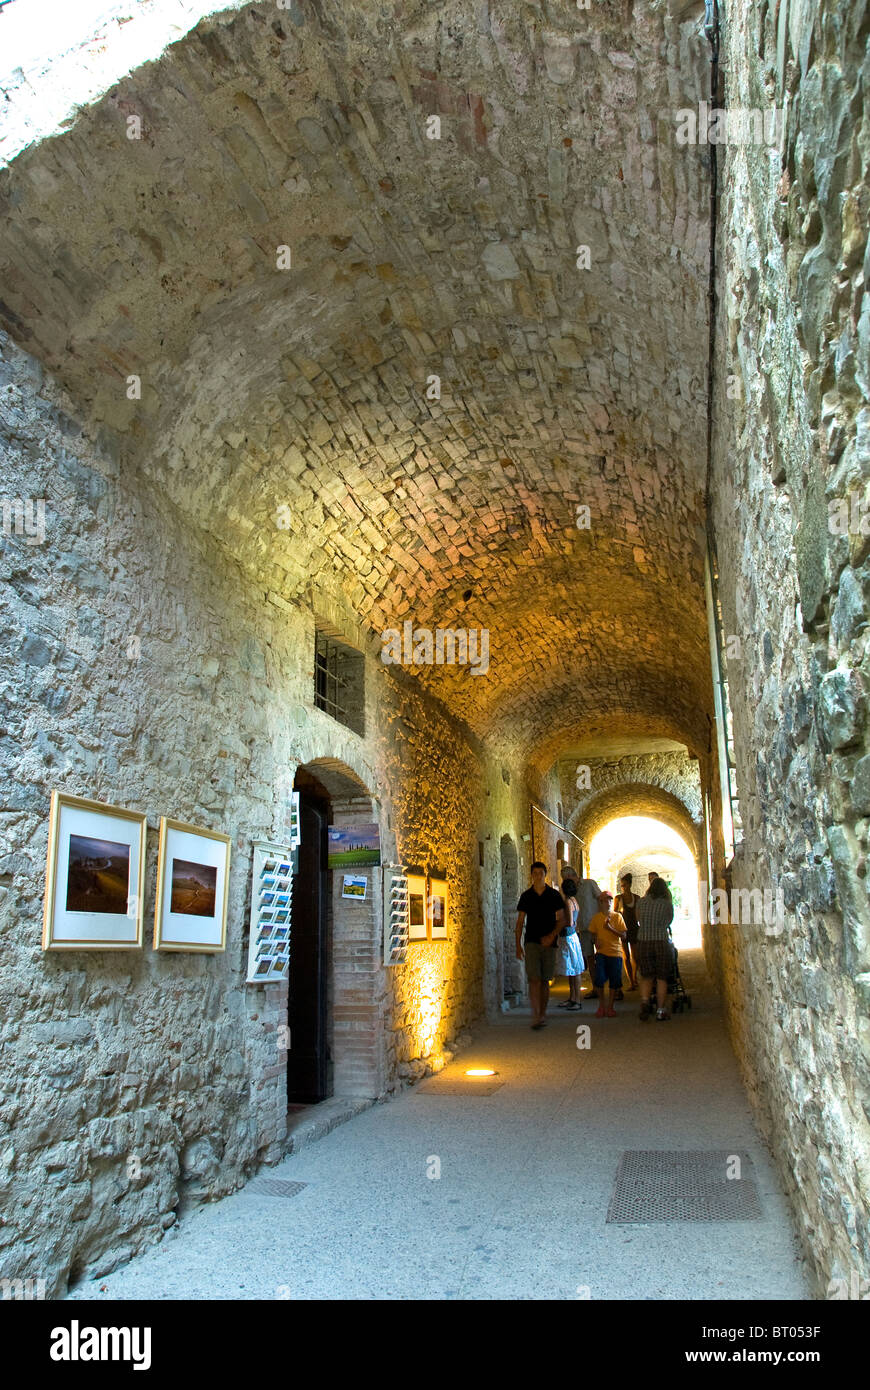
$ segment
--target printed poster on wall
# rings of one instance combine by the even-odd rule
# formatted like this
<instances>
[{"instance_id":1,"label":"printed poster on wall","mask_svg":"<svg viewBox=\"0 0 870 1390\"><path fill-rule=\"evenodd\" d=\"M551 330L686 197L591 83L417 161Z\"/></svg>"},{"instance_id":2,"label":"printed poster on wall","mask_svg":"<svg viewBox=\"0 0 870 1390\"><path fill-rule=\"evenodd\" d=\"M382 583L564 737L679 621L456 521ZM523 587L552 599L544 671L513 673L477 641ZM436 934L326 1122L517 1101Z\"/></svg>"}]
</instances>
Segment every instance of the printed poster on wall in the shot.
<instances>
[{"instance_id":1,"label":"printed poster on wall","mask_svg":"<svg viewBox=\"0 0 870 1390\"><path fill-rule=\"evenodd\" d=\"M366 824L352 827L346 826L328 826L328 861L327 866L330 870L357 867L371 867L380 865L380 833L378 824Z\"/></svg>"}]
</instances>

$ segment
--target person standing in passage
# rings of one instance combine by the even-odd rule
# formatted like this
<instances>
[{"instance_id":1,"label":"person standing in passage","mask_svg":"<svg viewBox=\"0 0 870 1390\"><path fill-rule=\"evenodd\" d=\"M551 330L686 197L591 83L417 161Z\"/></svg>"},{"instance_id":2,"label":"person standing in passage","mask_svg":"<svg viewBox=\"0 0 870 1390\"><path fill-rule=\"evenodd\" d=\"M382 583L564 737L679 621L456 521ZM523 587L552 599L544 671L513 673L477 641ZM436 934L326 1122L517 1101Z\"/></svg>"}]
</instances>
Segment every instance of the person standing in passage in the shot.
<instances>
[{"instance_id":1,"label":"person standing in passage","mask_svg":"<svg viewBox=\"0 0 870 1390\"><path fill-rule=\"evenodd\" d=\"M567 977L569 986L569 999L557 1006L570 1011L582 1010L581 978L584 967L584 962L576 926L579 910L576 898L577 884L572 878L565 877L562 882L561 889L568 921L562 929L557 940L556 963L555 969L557 974L563 974Z\"/></svg>"},{"instance_id":2,"label":"person standing in passage","mask_svg":"<svg viewBox=\"0 0 870 1390\"><path fill-rule=\"evenodd\" d=\"M645 897L638 903L638 968L641 979L641 1021L648 1021L653 1011L651 1000L652 979L656 979L657 999L657 1021L666 1021L671 1017L666 1005L668 985L673 969L673 951L670 928L674 915L673 902L666 881L657 875Z\"/></svg>"},{"instance_id":3,"label":"person standing in passage","mask_svg":"<svg viewBox=\"0 0 870 1390\"><path fill-rule=\"evenodd\" d=\"M599 899L601 891L596 881L587 878L577 881L576 898L579 906L578 931L585 967L589 973L591 989L585 998L598 998L594 982L594 942L589 928L591 920L599 910Z\"/></svg>"},{"instance_id":4,"label":"person standing in passage","mask_svg":"<svg viewBox=\"0 0 870 1390\"><path fill-rule=\"evenodd\" d=\"M516 939L516 959L525 961L533 1015L532 1029L538 1030L546 1025L546 1012L549 999L549 982L555 974L556 940L559 931L566 923L566 913L561 893L546 884L547 868L540 860L531 865L532 886L522 894L517 904ZM525 927L525 946L521 939Z\"/></svg>"},{"instance_id":5,"label":"person standing in passage","mask_svg":"<svg viewBox=\"0 0 870 1390\"><path fill-rule=\"evenodd\" d=\"M599 896L599 911L590 923L590 929L595 939L595 983L599 991L600 1004L595 1017L616 1017L614 999L622 984L622 944L626 935L625 923L620 914L611 910L613 895L605 890ZM606 986L609 982L611 1000L605 1009Z\"/></svg>"},{"instance_id":6,"label":"person standing in passage","mask_svg":"<svg viewBox=\"0 0 870 1390\"><path fill-rule=\"evenodd\" d=\"M636 959L638 922L637 921L637 906L640 900L638 896L631 891L632 876L630 872L623 875L620 881L621 892L614 901L614 910L620 913L626 924L627 937L624 946L625 963L630 982L629 991L638 989Z\"/></svg>"},{"instance_id":7,"label":"person standing in passage","mask_svg":"<svg viewBox=\"0 0 870 1390\"><path fill-rule=\"evenodd\" d=\"M647 893L649 893L649 889L651 888L654 881L660 877L656 871L649 871L648 876L648 888Z\"/></svg>"}]
</instances>

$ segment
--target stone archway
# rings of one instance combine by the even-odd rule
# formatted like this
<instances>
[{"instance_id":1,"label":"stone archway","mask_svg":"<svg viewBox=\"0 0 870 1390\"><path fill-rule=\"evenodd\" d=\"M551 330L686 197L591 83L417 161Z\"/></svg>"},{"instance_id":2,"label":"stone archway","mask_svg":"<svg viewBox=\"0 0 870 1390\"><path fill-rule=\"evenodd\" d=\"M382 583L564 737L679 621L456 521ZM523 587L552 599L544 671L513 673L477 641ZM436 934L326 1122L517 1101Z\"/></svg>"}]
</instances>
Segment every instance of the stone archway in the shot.
<instances>
[{"instance_id":1,"label":"stone archway","mask_svg":"<svg viewBox=\"0 0 870 1390\"><path fill-rule=\"evenodd\" d=\"M701 825L695 821L685 803L662 788L638 783L625 783L602 790L591 796L576 809L569 820L569 828L589 844L596 833L608 822L620 816L639 815L659 820L677 832L686 842L699 865L702 861Z\"/></svg>"},{"instance_id":2,"label":"stone archway","mask_svg":"<svg viewBox=\"0 0 870 1390\"><path fill-rule=\"evenodd\" d=\"M326 1016L327 1096L376 1098L383 1089L384 1065L380 1011L381 988L382 872L380 868L354 868L353 873L368 878L366 897L362 900L342 897L342 873L327 871L323 924ZM360 774L341 759L321 754L296 768L296 779L318 786L327 799L331 825L350 827L380 821L377 802Z\"/></svg>"}]
</instances>

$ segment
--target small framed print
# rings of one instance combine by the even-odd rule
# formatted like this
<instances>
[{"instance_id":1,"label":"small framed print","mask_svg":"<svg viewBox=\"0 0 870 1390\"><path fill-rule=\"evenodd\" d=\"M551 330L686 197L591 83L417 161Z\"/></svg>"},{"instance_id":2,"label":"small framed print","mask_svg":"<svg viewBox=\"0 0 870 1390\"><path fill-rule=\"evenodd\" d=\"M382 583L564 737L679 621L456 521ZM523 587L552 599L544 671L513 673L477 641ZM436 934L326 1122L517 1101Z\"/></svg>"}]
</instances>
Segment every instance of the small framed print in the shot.
<instances>
[{"instance_id":1,"label":"small framed print","mask_svg":"<svg viewBox=\"0 0 870 1390\"><path fill-rule=\"evenodd\" d=\"M226 927L230 850L230 837L220 832L203 829L161 817L157 875L157 896L154 933L154 949L222 952L226 945Z\"/></svg>"},{"instance_id":2,"label":"small framed print","mask_svg":"<svg viewBox=\"0 0 870 1390\"><path fill-rule=\"evenodd\" d=\"M143 929L146 815L53 790L51 798L42 943L42 950L75 949L137 949L143 946Z\"/></svg>"},{"instance_id":3,"label":"small framed print","mask_svg":"<svg viewBox=\"0 0 870 1390\"><path fill-rule=\"evenodd\" d=\"M431 940L446 939L448 934L448 888L445 880L436 878L430 878L427 900L427 913Z\"/></svg>"},{"instance_id":4,"label":"small framed print","mask_svg":"<svg viewBox=\"0 0 870 1390\"><path fill-rule=\"evenodd\" d=\"M426 902L426 879L424 875L409 873L407 877L408 923L408 941L425 941L427 937Z\"/></svg>"}]
</instances>

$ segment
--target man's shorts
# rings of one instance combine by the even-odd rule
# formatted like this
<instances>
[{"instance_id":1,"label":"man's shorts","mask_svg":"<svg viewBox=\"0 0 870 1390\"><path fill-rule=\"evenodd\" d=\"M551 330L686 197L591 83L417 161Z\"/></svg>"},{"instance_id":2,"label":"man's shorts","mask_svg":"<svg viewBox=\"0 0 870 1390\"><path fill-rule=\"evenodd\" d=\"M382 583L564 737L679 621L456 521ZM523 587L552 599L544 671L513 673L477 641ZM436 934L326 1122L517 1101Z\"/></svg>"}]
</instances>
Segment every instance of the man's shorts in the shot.
<instances>
[{"instance_id":1,"label":"man's shorts","mask_svg":"<svg viewBox=\"0 0 870 1390\"><path fill-rule=\"evenodd\" d=\"M539 943L526 941L524 945L524 958L527 977L530 982L541 981L546 982L555 977L556 969L556 946L544 947Z\"/></svg>"},{"instance_id":2,"label":"man's shorts","mask_svg":"<svg viewBox=\"0 0 870 1390\"><path fill-rule=\"evenodd\" d=\"M619 989L622 984L622 956L608 956L598 952L595 959L595 988L603 988L605 983L609 983L614 990Z\"/></svg>"},{"instance_id":3,"label":"man's shorts","mask_svg":"<svg viewBox=\"0 0 870 1390\"><path fill-rule=\"evenodd\" d=\"M637 941L637 967L641 977L669 980L673 973L674 960L672 943L667 940L654 940L650 941Z\"/></svg>"}]
</instances>

